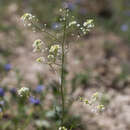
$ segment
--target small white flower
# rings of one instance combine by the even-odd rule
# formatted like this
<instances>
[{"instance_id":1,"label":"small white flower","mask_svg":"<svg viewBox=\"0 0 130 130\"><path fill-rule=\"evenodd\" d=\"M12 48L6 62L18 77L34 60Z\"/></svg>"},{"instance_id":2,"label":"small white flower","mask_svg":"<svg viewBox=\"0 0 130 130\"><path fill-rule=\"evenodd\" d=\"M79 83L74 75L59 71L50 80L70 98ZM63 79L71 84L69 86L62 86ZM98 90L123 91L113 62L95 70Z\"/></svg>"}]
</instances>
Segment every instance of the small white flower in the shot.
<instances>
[{"instance_id":1,"label":"small white flower","mask_svg":"<svg viewBox=\"0 0 130 130\"><path fill-rule=\"evenodd\" d=\"M45 61L44 57L40 57L35 60L39 63L41 63Z\"/></svg>"},{"instance_id":2,"label":"small white flower","mask_svg":"<svg viewBox=\"0 0 130 130\"><path fill-rule=\"evenodd\" d=\"M77 24L77 21L73 21L69 23L69 27L70 26Z\"/></svg>"},{"instance_id":3,"label":"small white flower","mask_svg":"<svg viewBox=\"0 0 130 130\"><path fill-rule=\"evenodd\" d=\"M18 94L20 97L29 96L29 88L25 87L22 87L22 88L18 90Z\"/></svg>"},{"instance_id":4,"label":"small white flower","mask_svg":"<svg viewBox=\"0 0 130 130\"><path fill-rule=\"evenodd\" d=\"M77 24L77 27L80 27L80 24Z\"/></svg>"},{"instance_id":5,"label":"small white flower","mask_svg":"<svg viewBox=\"0 0 130 130\"><path fill-rule=\"evenodd\" d=\"M34 23L38 22L38 19L36 17L29 13L25 13L21 18L21 19L24 23L24 27L25 26L31 27L32 25L32 23Z\"/></svg>"},{"instance_id":6,"label":"small white flower","mask_svg":"<svg viewBox=\"0 0 130 130\"><path fill-rule=\"evenodd\" d=\"M84 22L83 25L85 28L87 26L87 22Z\"/></svg>"},{"instance_id":7,"label":"small white flower","mask_svg":"<svg viewBox=\"0 0 130 130\"><path fill-rule=\"evenodd\" d=\"M33 44L34 52L37 51L43 50L42 49L43 41L39 39L37 40L35 40Z\"/></svg>"},{"instance_id":8,"label":"small white flower","mask_svg":"<svg viewBox=\"0 0 130 130\"><path fill-rule=\"evenodd\" d=\"M63 127L59 127L59 130L67 130L67 127L66 129L63 125Z\"/></svg>"},{"instance_id":9,"label":"small white flower","mask_svg":"<svg viewBox=\"0 0 130 130\"><path fill-rule=\"evenodd\" d=\"M101 104L97 106L97 110L99 111L103 111L105 109L104 105Z\"/></svg>"},{"instance_id":10,"label":"small white flower","mask_svg":"<svg viewBox=\"0 0 130 130\"><path fill-rule=\"evenodd\" d=\"M50 53L54 53L57 54L60 48L61 47L57 44L58 45L52 45L49 51Z\"/></svg>"},{"instance_id":11,"label":"small white flower","mask_svg":"<svg viewBox=\"0 0 130 130\"><path fill-rule=\"evenodd\" d=\"M33 15L32 17L32 14L28 13L26 13L20 18L24 21L32 19Z\"/></svg>"}]
</instances>

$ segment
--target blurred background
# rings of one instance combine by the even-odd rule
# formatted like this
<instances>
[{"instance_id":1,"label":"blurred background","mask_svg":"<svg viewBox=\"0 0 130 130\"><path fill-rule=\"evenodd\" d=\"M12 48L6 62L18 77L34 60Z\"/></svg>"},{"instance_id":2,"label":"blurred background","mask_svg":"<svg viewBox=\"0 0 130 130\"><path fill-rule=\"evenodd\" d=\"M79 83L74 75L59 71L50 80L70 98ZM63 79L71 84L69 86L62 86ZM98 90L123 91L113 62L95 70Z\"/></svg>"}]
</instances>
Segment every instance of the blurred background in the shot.
<instances>
[{"instance_id":1,"label":"blurred background","mask_svg":"<svg viewBox=\"0 0 130 130\"><path fill-rule=\"evenodd\" d=\"M91 112L92 110L76 102L68 109L71 115L66 122L68 127L75 119L78 128L72 128L75 130L130 130L130 0L71 0L69 1L59 0L0 0L0 112L3 111L3 116L0 122L0 130L21 130L25 129L48 130L56 129L54 123L59 118L55 114L51 105L53 98L52 94L57 97L56 82L55 76L49 71L49 67L46 65L42 65L35 62L37 55L32 52L32 42L42 36L38 33L34 33L23 26L23 24L20 19L21 15L27 12L37 16L41 23L47 24L47 30L55 30L60 24L56 20L55 16L58 10L66 5L72 11L74 16L81 21L87 18L91 18L94 19L95 27L92 32L77 41L70 38L71 44L71 48L67 58L68 66L66 72L68 82L67 84L67 88L74 88L73 96L77 96L81 95L87 97L97 91L102 93L101 101L105 106L106 108L103 113L95 114ZM45 107L44 112L35 113L35 112L43 109L39 108L34 108L30 105L19 110L20 105L16 109L16 90L25 85L31 88L33 92L38 89L38 92L45 90L42 98L44 103L41 107ZM18 127L20 123L24 124L24 118L25 120L28 113L32 116L26 122L27 125L21 129ZM33 100L29 101L33 104ZM53 128L50 127L53 123ZM17 109L16 113L13 111Z\"/></svg>"}]
</instances>

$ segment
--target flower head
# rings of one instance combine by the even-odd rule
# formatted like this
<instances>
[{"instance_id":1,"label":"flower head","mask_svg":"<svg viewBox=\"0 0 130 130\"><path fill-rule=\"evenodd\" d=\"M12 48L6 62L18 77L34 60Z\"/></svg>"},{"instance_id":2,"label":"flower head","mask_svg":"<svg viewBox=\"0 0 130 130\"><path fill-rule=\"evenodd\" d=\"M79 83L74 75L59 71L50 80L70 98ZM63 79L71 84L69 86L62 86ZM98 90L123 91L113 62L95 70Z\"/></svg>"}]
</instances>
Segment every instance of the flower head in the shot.
<instances>
[{"instance_id":1,"label":"flower head","mask_svg":"<svg viewBox=\"0 0 130 130\"><path fill-rule=\"evenodd\" d=\"M33 17L33 15L29 13L25 13L21 18L23 21L27 20L31 20Z\"/></svg>"},{"instance_id":2,"label":"flower head","mask_svg":"<svg viewBox=\"0 0 130 130\"><path fill-rule=\"evenodd\" d=\"M97 110L99 111L103 111L105 109L104 105L101 104L97 106Z\"/></svg>"},{"instance_id":3,"label":"flower head","mask_svg":"<svg viewBox=\"0 0 130 130\"><path fill-rule=\"evenodd\" d=\"M53 54L51 54L47 56L49 62L47 63L51 63L50 64L54 62L55 62L55 58Z\"/></svg>"},{"instance_id":4,"label":"flower head","mask_svg":"<svg viewBox=\"0 0 130 130\"><path fill-rule=\"evenodd\" d=\"M128 27L129 28L127 24L123 24L121 27L121 30L124 32L128 31Z\"/></svg>"},{"instance_id":5,"label":"flower head","mask_svg":"<svg viewBox=\"0 0 130 130\"><path fill-rule=\"evenodd\" d=\"M92 95L92 99L97 100L99 97L99 93L97 92Z\"/></svg>"},{"instance_id":6,"label":"flower head","mask_svg":"<svg viewBox=\"0 0 130 130\"><path fill-rule=\"evenodd\" d=\"M89 29L94 27L93 20L94 19L88 19L87 21L83 23L83 26L88 28Z\"/></svg>"},{"instance_id":7,"label":"flower head","mask_svg":"<svg viewBox=\"0 0 130 130\"><path fill-rule=\"evenodd\" d=\"M56 45L52 45L49 51L51 53L57 54L60 48L60 47L57 43Z\"/></svg>"},{"instance_id":8,"label":"flower head","mask_svg":"<svg viewBox=\"0 0 130 130\"><path fill-rule=\"evenodd\" d=\"M69 26L71 26L77 24L77 21L71 21L69 24Z\"/></svg>"},{"instance_id":9,"label":"flower head","mask_svg":"<svg viewBox=\"0 0 130 130\"><path fill-rule=\"evenodd\" d=\"M35 90L38 94L39 93L42 92L45 87L46 86L40 85L38 85Z\"/></svg>"},{"instance_id":10,"label":"flower head","mask_svg":"<svg viewBox=\"0 0 130 130\"><path fill-rule=\"evenodd\" d=\"M30 97L29 100L31 104L38 105L40 104L40 100L38 99L33 98L35 97Z\"/></svg>"},{"instance_id":11,"label":"flower head","mask_svg":"<svg viewBox=\"0 0 130 130\"><path fill-rule=\"evenodd\" d=\"M70 2L64 2L63 4L63 8L68 8L69 10L73 10L77 7L76 6L74 3Z\"/></svg>"},{"instance_id":12,"label":"flower head","mask_svg":"<svg viewBox=\"0 0 130 130\"><path fill-rule=\"evenodd\" d=\"M57 23L53 23L51 27L53 28L51 29L57 30L61 28L61 24L56 22Z\"/></svg>"},{"instance_id":13,"label":"flower head","mask_svg":"<svg viewBox=\"0 0 130 130\"><path fill-rule=\"evenodd\" d=\"M35 60L39 63L41 63L45 61L44 57L40 57Z\"/></svg>"},{"instance_id":14,"label":"flower head","mask_svg":"<svg viewBox=\"0 0 130 130\"><path fill-rule=\"evenodd\" d=\"M10 91L11 94L15 95L17 92L16 88L11 88Z\"/></svg>"},{"instance_id":15,"label":"flower head","mask_svg":"<svg viewBox=\"0 0 130 130\"><path fill-rule=\"evenodd\" d=\"M43 42L42 40L38 39L36 40L35 40L33 44L34 52L37 51L41 51L42 50Z\"/></svg>"},{"instance_id":16,"label":"flower head","mask_svg":"<svg viewBox=\"0 0 130 130\"><path fill-rule=\"evenodd\" d=\"M60 129L58 130L66 130L68 129L63 126L58 128Z\"/></svg>"},{"instance_id":17,"label":"flower head","mask_svg":"<svg viewBox=\"0 0 130 130\"><path fill-rule=\"evenodd\" d=\"M26 87L22 87L22 88L18 90L18 95L21 97L28 97L30 92L29 90L30 89Z\"/></svg>"},{"instance_id":18,"label":"flower head","mask_svg":"<svg viewBox=\"0 0 130 130\"><path fill-rule=\"evenodd\" d=\"M21 18L21 19L24 23L24 25L29 27L34 26L32 25L38 22L38 19L36 17L29 13L25 13Z\"/></svg>"},{"instance_id":19,"label":"flower head","mask_svg":"<svg viewBox=\"0 0 130 130\"><path fill-rule=\"evenodd\" d=\"M3 97L5 93L4 89L2 88L0 88L0 97Z\"/></svg>"},{"instance_id":20,"label":"flower head","mask_svg":"<svg viewBox=\"0 0 130 130\"><path fill-rule=\"evenodd\" d=\"M11 70L12 67L11 64L5 64L4 67L5 70L7 71Z\"/></svg>"}]
</instances>

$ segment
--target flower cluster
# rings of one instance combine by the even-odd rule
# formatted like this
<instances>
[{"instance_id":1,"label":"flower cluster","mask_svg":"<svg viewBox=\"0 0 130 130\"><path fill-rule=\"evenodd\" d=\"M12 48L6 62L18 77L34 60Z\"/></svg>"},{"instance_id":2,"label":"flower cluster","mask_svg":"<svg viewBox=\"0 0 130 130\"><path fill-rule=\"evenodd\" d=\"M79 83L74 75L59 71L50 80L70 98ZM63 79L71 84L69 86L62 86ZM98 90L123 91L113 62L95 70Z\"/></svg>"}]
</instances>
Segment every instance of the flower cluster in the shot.
<instances>
[{"instance_id":1,"label":"flower cluster","mask_svg":"<svg viewBox=\"0 0 130 130\"><path fill-rule=\"evenodd\" d=\"M33 15L29 13L25 13L21 18L21 19L24 23L25 26L32 27L33 25L34 24L38 22L38 19Z\"/></svg>"},{"instance_id":2,"label":"flower cluster","mask_svg":"<svg viewBox=\"0 0 130 130\"><path fill-rule=\"evenodd\" d=\"M46 87L42 85L38 85L35 89L36 94L37 93L41 93L44 89Z\"/></svg>"},{"instance_id":3,"label":"flower cluster","mask_svg":"<svg viewBox=\"0 0 130 130\"><path fill-rule=\"evenodd\" d=\"M62 26L60 23L56 22L54 23L52 23L51 28L54 30L60 30Z\"/></svg>"},{"instance_id":4,"label":"flower cluster","mask_svg":"<svg viewBox=\"0 0 130 130\"><path fill-rule=\"evenodd\" d=\"M99 111L103 111L105 109L104 105L100 104L97 106L97 110Z\"/></svg>"},{"instance_id":5,"label":"flower cluster","mask_svg":"<svg viewBox=\"0 0 130 130\"><path fill-rule=\"evenodd\" d=\"M30 94L29 88L25 87L22 87L22 88L18 90L18 95L21 97L28 97Z\"/></svg>"},{"instance_id":6,"label":"flower cluster","mask_svg":"<svg viewBox=\"0 0 130 130\"><path fill-rule=\"evenodd\" d=\"M3 88L0 88L0 97L3 97L5 94L5 92Z\"/></svg>"},{"instance_id":7,"label":"flower cluster","mask_svg":"<svg viewBox=\"0 0 130 130\"><path fill-rule=\"evenodd\" d=\"M36 61L40 63L44 63L42 62L49 64L50 65L51 64L55 64L57 59L60 55L61 49L60 45L56 44L52 45L51 46L47 48L43 48L43 41L39 39L37 40L35 40L33 44L33 46L34 50L32 51L37 52L41 52L42 54L42 56L37 58Z\"/></svg>"},{"instance_id":8,"label":"flower cluster","mask_svg":"<svg viewBox=\"0 0 130 130\"><path fill-rule=\"evenodd\" d=\"M52 45L49 50L48 60L49 61L47 62L51 64L56 62L56 60L57 56L61 53L60 52L61 47L57 44L53 45Z\"/></svg>"},{"instance_id":9,"label":"flower cluster","mask_svg":"<svg viewBox=\"0 0 130 130\"><path fill-rule=\"evenodd\" d=\"M30 97L29 100L31 104L35 105L39 105L40 104L40 100L33 97Z\"/></svg>"},{"instance_id":10,"label":"flower cluster","mask_svg":"<svg viewBox=\"0 0 130 130\"><path fill-rule=\"evenodd\" d=\"M17 92L16 88L12 88L11 87L10 92L12 95L16 95L17 93Z\"/></svg>"},{"instance_id":11,"label":"flower cluster","mask_svg":"<svg viewBox=\"0 0 130 130\"><path fill-rule=\"evenodd\" d=\"M34 41L33 45L34 51L33 49L34 52L38 51L42 51L43 47L43 41L39 39L38 39Z\"/></svg>"},{"instance_id":12,"label":"flower cluster","mask_svg":"<svg viewBox=\"0 0 130 130\"><path fill-rule=\"evenodd\" d=\"M68 27L75 26L77 28L79 29L77 30L80 30L84 36L85 34L86 36L87 32L89 32L94 26L93 19L88 19L82 24L81 24L74 20L74 21L69 22L69 23Z\"/></svg>"},{"instance_id":13,"label":"flower cluster","mask_svg":"<svg viewBox=\"0 0 130 130\"><path fill-rule=\"evenodd\" d=\"M6 71L10 71L12 68L11 64L6 64L5 63L4 68Z\"/></svg>"},{"instance_id":14,"label":"flower cluster","mask_svg":"<svg viewBox=\"0 0 130 130\"><path fill-rule=\"evenodd\" d=\"M60 129L58 130L66 130L68 129L63 126L58 128Z\"/></svg>"},{"instance_id":15,"label":"flower cluster","mask_svg":"<svg viewBox=\"0 0 130 130\"><path fill-rule=\"evenodd\" d=\"M103 104L98 103L98 105L96 105L96 101L98 101L99 102L98 99L99 99L99 93L97 92L92 95L91 99L89 100L88 99L84 99L84 98L80 97L80 101L83 102L85 104L89 105L89 106L92 106L92 111L94 111L94 112L100 112L103 111L105 108ZM96 106L95 106L96 105Z\"/></svg>"}]
</instances>

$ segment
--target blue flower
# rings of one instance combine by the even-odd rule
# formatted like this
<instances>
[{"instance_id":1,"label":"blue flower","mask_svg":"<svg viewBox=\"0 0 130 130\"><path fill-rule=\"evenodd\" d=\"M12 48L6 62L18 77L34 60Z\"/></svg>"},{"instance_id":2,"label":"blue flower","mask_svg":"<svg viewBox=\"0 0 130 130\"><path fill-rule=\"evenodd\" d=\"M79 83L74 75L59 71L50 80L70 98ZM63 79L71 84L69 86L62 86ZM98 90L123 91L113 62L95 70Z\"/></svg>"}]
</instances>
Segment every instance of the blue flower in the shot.
<instances>
[{"instance_id":1,"label":"blue flower","mask_svg":"<svg viewBox=\"0 0 130 130\"><path fill-rule=\"evenodd\" d=\"M5 64L4 67L5 70L7 71L11 70L12 67L11 64Z\"/></svg>"},{"instance_id":2,"label":"blue flower","mask_svg":"<svg viewBox=\"0 0 130 130\"><path fill-rule=\"evenodd\" d=\"M124 32L128 31L128 25L127 24L123 24L121 27L121 30Z\"/></svg>"},{"instance_id":3,"label":"blue flower","mask_svg":"<svg viewBox=\"0 0 130 130\"><path fill-rule=\"evenodd\" d=\"M3 88L0 88L0 97L3 97L5 93Z\"/></svg>"},{"instance_id":4,"label":"blue flower","mask_svg":"<svg viewBox=\"0 0 130 130\"><path fill-rule=\"evenodd\" d=\"M61 24L56 22L54 24L53 22L51 28L55 30L57 30L61 28Z\"/></svg>"},{"instance_id":5,"label":"blue flower","mask_svg":"<svg viewBox=\"0 0 130 130\"><path fill-rule=\"evenodd\" d=\"M38 93L42 92L45 87L46 86L40 85L38 85L35 89L36 92Z\"/></svg>"},{"instance_id":6,"label":"blue flower","mask_svg":"<svg viewBox=\"0 0 130 130\"><path fill-rule=\"evenodd\" d=\"M17 92L16 88L11 88L10 91L11 94L15 95Z\"/></svg>"},{"instance_id":7,"label":"blue flower","mask_svg":"<svg viewBox=\"0 0 130 130\"><path fill-rule=\"evenodd\" d=\"M40 104L40 100L38 99L33 98L35 97L30 97L29 100L31 104L38 105Z\"/></svg>"},{"instance_id":8,"label":"blue flower","mask_svg":"<svg viewBox=\"0 0 130 130\"><path fill-rule=\"evenodd\" d=\"M77 7L76 6L74 3L70 2L64 2L63 5L64 8L69 8L67 9L73 10Z\"/></svg>"}]
</instances>

